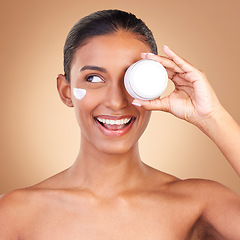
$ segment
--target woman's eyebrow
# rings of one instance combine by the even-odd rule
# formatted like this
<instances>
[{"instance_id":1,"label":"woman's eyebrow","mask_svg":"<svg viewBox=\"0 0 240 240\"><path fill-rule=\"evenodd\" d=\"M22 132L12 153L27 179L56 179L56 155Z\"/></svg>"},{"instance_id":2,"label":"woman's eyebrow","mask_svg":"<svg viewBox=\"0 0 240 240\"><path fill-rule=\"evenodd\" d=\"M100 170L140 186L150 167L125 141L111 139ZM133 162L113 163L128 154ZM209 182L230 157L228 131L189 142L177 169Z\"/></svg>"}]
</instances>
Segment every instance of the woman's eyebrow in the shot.
<instances>
[{"instance_id":1,"label":"woman's eyebrow","mask_svg":"<svg viewBox=\"0 0 240 240\"><path fill-rule=\"evenodd\" d=\"M89 65L85 65L87 66L82 67L80 71L89 70L93 70L102 72L107 73L107 70L104 68L96 66Z\"/></svg>"}]
</instances>

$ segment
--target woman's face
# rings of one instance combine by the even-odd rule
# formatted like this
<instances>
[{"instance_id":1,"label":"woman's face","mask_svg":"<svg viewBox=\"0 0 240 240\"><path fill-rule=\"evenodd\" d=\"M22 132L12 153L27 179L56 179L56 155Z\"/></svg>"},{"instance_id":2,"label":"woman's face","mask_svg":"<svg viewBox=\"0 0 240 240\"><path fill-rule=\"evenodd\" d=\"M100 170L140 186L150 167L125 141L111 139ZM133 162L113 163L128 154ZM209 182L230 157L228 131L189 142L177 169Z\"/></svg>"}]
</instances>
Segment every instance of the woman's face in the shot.
<instances>
[{"instance_id":1,"label":"woman's face","mask_svg":"<svg viewBox=\"0 0 240 240\"><path fill-rule=\"evenodd\" d=\"M124 74L128 67L135 62L141 59L141 52L151 52L150 47L138 39L133 33L125 32L118 32L110 35L100 36L91 38L87 44L81 47L76 52L71 67L70 75L71 83L71 96L78 122L81 129L81 141L84 141L85 146L93 147L102 152L110 154L120 154L125 153L135 146L138 140L147 126L151 112L139 107L132 105L133 98L126 91L124 85ZM74 88L78 88L86 90L85 96L80 100L75 97L73 93Z\"/></svg>"}]
</instances>

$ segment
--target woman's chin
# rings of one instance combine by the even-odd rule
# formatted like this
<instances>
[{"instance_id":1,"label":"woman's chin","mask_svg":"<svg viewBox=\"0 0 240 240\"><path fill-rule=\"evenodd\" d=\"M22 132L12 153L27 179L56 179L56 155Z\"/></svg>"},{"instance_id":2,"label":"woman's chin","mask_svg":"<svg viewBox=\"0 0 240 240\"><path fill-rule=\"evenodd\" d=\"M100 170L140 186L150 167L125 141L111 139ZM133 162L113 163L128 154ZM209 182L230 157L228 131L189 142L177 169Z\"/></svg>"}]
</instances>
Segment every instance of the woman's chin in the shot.
<instances>
[{"instance_id":1,"label":"woman's chin","mask_svg":"<svg viewBox=\"0 0 240 240\"><path fill-rule=\"evenodd\" d=\"M128 153L135 148L135 145L125 144L127 143L123 144L122 145L119 141L118 143L114 142L116 143L105 144L107 145L103 144L101 146L97 146L98 151L105 154L112 155L123 155L127 153ZM137 144L136 145L137 147Z\"/></svg>"}]
</instances>

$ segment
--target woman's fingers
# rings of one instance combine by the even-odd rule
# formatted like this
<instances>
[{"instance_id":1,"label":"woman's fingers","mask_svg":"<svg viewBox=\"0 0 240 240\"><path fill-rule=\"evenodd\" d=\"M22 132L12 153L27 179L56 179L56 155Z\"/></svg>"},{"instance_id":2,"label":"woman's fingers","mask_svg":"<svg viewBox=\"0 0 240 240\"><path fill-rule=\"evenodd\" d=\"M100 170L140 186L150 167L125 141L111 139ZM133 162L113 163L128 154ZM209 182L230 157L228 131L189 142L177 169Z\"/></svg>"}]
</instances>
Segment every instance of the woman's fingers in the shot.
<instances>
[{"instance_id":1,"label":"woman's fingers","mask_svg":"<svg viewBox=\"0 0 240 240\"><path fill-rule=\"evenodd\" d=\"M146 100L134 99L132 103L134 105L140 107L142 107L147 110L158 110L162 111L169 112L170 108L170 104L169 99L168 97L164 97L162 98L161 98L153 100Z\"/></svg>"},{"instance_id":2,"label":"woman's fingers","mask_svg":"<svg viewBox=\"0 0 240 240\"><path fill-rule=\"evenodd\" d=\"M151 59L160 62L164 67L169 69L177 73L188 73L193 71L197 69L192 66L192 65L185 60L179 56L173 51L168 47L165 45L164 44L163 49L164 53L168 56L169 57L167 57L156 55L152 53L142 53L141 56L144 59Z\"/></svg>"},{"instance_id":3,"label":"woman's fingers","mask_svg":"<svg viewBox=\"0 0 240 240\"><path fill-rule=\"evenodd\" d=\"M175 74L171 79L174 84L176 88L181 86L192 87L192 82L190 81L186 81L186 78L182 77L181 74Z\"/></svg>"},{"instance_id":4,"label":"woman's fingers","mask_svg":"<svg viewBox=\"0 0 240 240\"><path fill-rule=\"evenodd\" d=\"M172 59L177 66L184 72L190 72L194 70L195 70L195 68L185 60L179 56L173 51L170 48L165 45L164 44L163 49L164 53L171 59Z\"/></svg>"},{"instance_id":5,"label":"woman's fingers","mask_svg":"<svg viewBox=\"0 0 240 240\"><path fill-rule=\"evenodd\" d=\"M165 53L168 57L161 56L150 53L142 53L142 58L155 60L156 61L160 62L164 67L169 69L177 73L186 73L196 70L192 65L182 58L175 53L175 52L165 45L163 47L164 54Z\"/></svg>"},{"instance_id":6,"label":"woman's fingers","mask_svg":"<svg viewBox=\"0 0 240 240\"><path fill-rule=\"evenodd\" d=\"M171 49L164 45L163 49L167 56L168 57L155 55L151 53L144 53L142 54L142 58L147 59L151 59L159 62L160 63L165 67L168 74L169 79L170 79L174 82L175 79L179 79L180 76L181 80L186 80L190 82L193 82L198 79L202 77L202 72L193 66L185 60L179 56L173 51Z\"/></svg>"},{"instance_id":7,"label":"woman's fingers","mask_svg":"<svg viewBox=\"0 0 240 240\"><path fill-rule=\"evenodd\" d=\"M166 57L152 54L153 53L142 53L141 55L143 59L149 59L154 60L160 63L166 68L174 72L183 73L185 72L176 65L178 64L176 64L170 59Z\"/></svg>"}]
</instances>

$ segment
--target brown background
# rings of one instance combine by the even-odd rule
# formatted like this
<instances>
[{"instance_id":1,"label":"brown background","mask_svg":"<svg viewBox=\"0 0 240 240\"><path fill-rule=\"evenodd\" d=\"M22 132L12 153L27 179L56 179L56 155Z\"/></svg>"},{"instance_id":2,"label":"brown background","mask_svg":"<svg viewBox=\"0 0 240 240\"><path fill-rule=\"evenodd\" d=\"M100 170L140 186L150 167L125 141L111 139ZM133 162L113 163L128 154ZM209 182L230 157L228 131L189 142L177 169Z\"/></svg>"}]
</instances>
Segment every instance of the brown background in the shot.
<instances>
[{"instance_id":1,"label":"brown background","mask_svg":"<svg viewBox=\"0 0 240 240\"><path fill-rule=\"evenodd\" d=\"M0 194L13 189L32 185L68 167L73 163L79 148L79 130L73 110L63 105L58 96L56 88L56 75L63 72L62 62L63 58L62 50L67 33L75 22L80 18L94 11L102 9L116 8L132 12L144 20L154 33L161 53L161 46L165 44L171 47L178 53L206 73L220 100L236 120L240 124L239 99L240 78L239 74L240 36L239 32L240 18L240 5L238 0L234 1L208 0L203 1L185 0L178 1L162 0L133 1L127 0L101 0L83 1L77 0L59 1L44 0L40 1L28 0L0 2L1 8L0 22L1 26L0 51L0 92L1 125L0 156ZM149 127L140 141L142 158L147 163L159 169L175 175L181 178L209 178L220 182L240 193L240 183L239 179L217 148L206 136L193 126L175 118L169 114L154 111ZM170 83L168 91L172 88Z\"/></svg>"}]
</instances>

